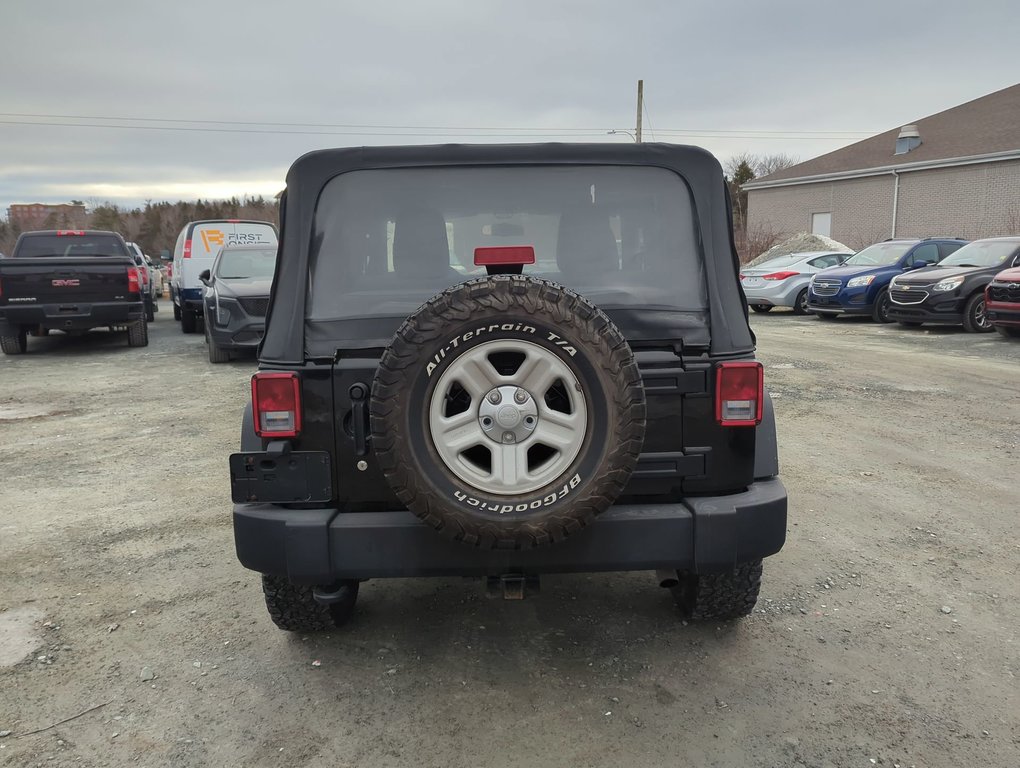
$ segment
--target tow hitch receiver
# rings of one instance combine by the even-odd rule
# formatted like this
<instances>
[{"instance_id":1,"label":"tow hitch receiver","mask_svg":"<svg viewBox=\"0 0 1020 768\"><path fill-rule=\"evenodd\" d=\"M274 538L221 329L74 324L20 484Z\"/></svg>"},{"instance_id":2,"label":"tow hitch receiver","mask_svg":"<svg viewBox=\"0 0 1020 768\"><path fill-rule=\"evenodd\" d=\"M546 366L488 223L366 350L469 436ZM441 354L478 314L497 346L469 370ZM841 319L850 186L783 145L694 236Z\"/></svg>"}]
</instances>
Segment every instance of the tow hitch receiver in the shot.
<instances>
[{"instance_id":1,"label":"tow hitch receiver","mask_svg":"<svg viewBox=\"0 0 1020 768\"><path fill-rule=\"evenodd\" d=\"M526 596L538 594L540 590L540 581L538 575L513 574L506 574L499 576L487 576L486 581L487 596L493 598L502 598L508 600L523 600Z\"/></svg>"}]
</instances>

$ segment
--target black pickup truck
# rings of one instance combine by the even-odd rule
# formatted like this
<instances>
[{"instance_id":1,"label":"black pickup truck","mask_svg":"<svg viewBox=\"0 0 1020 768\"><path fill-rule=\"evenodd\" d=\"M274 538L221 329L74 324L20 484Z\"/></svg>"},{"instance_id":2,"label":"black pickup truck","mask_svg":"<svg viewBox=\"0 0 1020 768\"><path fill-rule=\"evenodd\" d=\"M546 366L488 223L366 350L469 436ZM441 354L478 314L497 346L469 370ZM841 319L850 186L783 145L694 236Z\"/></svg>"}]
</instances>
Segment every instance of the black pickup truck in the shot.
<instances>
[{"instance_id":1,"label":"black pickup truck","mask_svg":"<svg viewBox=\"0 0 1020 768\"><path fill-rule=\"evenodd\" d=\"M27 335L45 335L51 330L59 330L69 334L80 334L97 327L126 328L128 344L133 347L148 345L148 337L141 277L122 237L115 232L79 230L55 230L23 233L17 240L11 258L0 260L0 347L7 356L27 352Z\"/></svg>"},{"instance_id":2,"label":"black pickup truck","mask_svg":"<svg viewBox=\"0 0 1020 768\"><path fill-rule=\"evenodd\" d=\"M659 586L670 587L685 617L726 620L750 614L758 597L763 558L778 551L785 541L787 496L779 475L775 423L738 278L724 177L718 161L701 149L665 145L545 145L401 147L326 150L305 155L291 167L281 207L283 226L264 339L241 429L241 452L230 456L235 544L242 565L260 573L269 616L284 630L303 631L337 626L352 614L361 581L378 577L481 576L498 595L521 598L544 573L655 570Z\"/></svg>"}]
</instances>

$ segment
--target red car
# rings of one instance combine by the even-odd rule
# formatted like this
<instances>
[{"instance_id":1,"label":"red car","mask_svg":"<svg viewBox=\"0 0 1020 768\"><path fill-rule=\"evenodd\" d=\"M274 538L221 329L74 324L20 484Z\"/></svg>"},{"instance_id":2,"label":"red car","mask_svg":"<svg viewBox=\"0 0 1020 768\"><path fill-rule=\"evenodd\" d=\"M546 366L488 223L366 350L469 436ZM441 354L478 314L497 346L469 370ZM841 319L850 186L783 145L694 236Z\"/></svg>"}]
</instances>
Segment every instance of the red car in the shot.
<instances>
[{"instance_id":1,"label":"red car","mask_svg":"<svg viewBox=\"0 0 1020 768\"><path fill-rule=\"evenodd\" d=\"M1020 267L1014 267L998 273L986 289L986 310L988 318L998 332L1004 336L1012 338L1020 338Z\"/></svg>"}]
</instances>

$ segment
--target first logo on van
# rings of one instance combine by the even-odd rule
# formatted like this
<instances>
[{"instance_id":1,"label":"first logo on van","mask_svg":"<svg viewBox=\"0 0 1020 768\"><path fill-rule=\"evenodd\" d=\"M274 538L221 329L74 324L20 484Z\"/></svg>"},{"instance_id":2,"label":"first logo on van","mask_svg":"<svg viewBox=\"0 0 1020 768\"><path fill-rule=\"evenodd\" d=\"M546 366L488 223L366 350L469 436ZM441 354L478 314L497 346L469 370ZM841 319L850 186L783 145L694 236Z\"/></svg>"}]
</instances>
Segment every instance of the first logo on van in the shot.
<instances>
[{"instance_id":1,"label":"first logo on van","mask_svg":"<svg viewBox=\"0 0 1020 768\"><path fill-rule=\"evenodd\" d=\"M225 244L225 237L222 230L212 229L202 229L200 231L205 250L209 253L212 249L212 244L221 247Z\"/></svg>"}]
</instances>

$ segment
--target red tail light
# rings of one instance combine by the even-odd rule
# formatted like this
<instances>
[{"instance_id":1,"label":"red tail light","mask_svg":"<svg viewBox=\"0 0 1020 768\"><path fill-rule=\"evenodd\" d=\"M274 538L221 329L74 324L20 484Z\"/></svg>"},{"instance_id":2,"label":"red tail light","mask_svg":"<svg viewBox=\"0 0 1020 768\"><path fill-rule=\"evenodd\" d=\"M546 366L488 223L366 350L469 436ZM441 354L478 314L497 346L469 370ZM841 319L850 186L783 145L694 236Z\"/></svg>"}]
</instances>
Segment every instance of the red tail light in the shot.
<instances>
[{"instance_id":1,"label":"red tail light","mask_svg":"<svg viewBox=\"0 0 1020 768\"><path fill-rule=\"evenodd\" d=\"M727 362L718 364L716 371L716 419L721 426L755 426L761 422L764 396L763 385L763 366L757 362Z\"/></svg>"},{"instance_id":2,"label":"red tail light","mask_svg":"<svg viewBox=\"0 0 1020 768\"><path fill-rule=\"evenodd\" d=\"M191 258L192 252L192 243L191 239L187 239L184 244L183 254L183 258Z\"/></svg>"},{"instance_id":3,"label":"red tail light","mask_svg":"<svg viewBox=\"0 0 1020 768\"><path fill-rule=\"evenodd\" d=\"M779 281L787 279L791 277L796 276L801 273L793 271L782 271L778 272L772 273L763 276L763 280Z\"/></svg>"},{"instance_id":4,"label":"red tail light","mask_svg":"<svg viewBox=\"0 0 1020 768\"><path fill-rule=\"evenodd\" d=\"M59 238L59 236L84 236L86 231L82 230L58 230L56 234Z\"/></svg>"},{"instance_id":5,"label":"red tail light","mask_svg":"<svg viewBox=\"0 0 1020 768\"><path fill-rule=\"evenodd\" d=\"M474 251L474 265L479 266L502 265L515 265L534 264L536 260L534 246L503 246L477 247Z\"/></svg>"},{"instance_id":6,"label":"red tail light","mask_svg":"<svg viewBox=\"0 0 1020 768\"><path fill-rule=\"evenodd\" d=\"M132 266L127 268L128 288L128 293L140 293L139 273L137 267Z\"/></svg>"},{"instance_id":7,"label":"red tail light","mask_svg":"<svg viewBox=\"0 0 1020 768\"><path fill-rule=\"evenodd\" d=\"M301 429L301 409L299 379L296 373L257 373L252 378L252 401L255 431L258 436L264 438L285 438L298 436Z\"/></svg>"}]
</instances>

